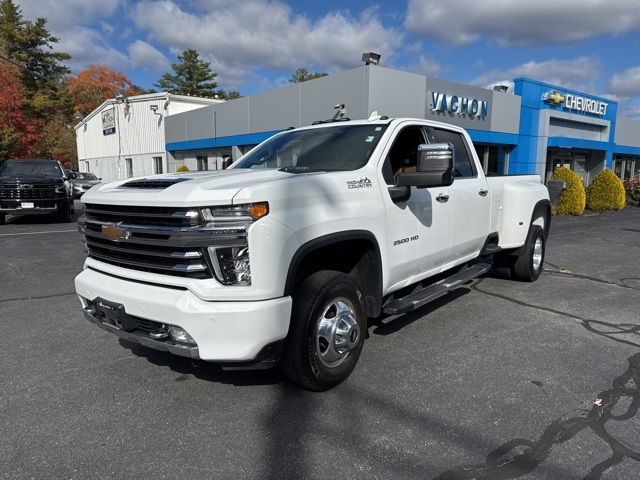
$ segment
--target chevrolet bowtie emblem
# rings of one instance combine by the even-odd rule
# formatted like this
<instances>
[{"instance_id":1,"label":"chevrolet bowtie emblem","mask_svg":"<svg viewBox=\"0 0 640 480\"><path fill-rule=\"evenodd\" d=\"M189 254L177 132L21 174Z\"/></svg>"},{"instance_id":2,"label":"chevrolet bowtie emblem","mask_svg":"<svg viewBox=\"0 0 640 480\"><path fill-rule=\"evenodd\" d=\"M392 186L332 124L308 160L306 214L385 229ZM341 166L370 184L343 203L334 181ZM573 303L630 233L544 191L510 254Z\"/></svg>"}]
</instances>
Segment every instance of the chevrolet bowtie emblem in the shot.
<instances>
[{"instance_id":1,"label":"chevrolet bowtie emblem","mask_svg":"<svg viewBox=\"0 0 640 480\"><path fill-rule=\"evenodd\" d=\"M129 239L131 234L128 230L122 229L113 224L105 224L107 225L102 225L101 230L102 234L107 238L113 241L117 241Z\"/></svg>"},{"instance_id":2,"label":"chevrolet bowtie emblem","mask_svg":"<svg viewBox=\"0 0 640 480\"><path fill-rule=\"evenodd\" d=\"M550 103L555 104L560 104L564 103L566 97L557 91L550 91L544 94L543 100Z\"/></svg>"}]
</instances>

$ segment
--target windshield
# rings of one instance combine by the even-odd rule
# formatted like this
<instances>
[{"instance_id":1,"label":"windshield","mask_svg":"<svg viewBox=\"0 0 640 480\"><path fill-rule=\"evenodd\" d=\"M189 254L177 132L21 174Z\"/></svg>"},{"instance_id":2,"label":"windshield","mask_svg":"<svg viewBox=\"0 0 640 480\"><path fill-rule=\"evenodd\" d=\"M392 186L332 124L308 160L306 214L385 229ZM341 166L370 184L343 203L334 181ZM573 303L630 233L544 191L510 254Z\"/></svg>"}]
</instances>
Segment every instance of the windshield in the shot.
<instances>
[{"instance_id":1,"label":"windshield","mask_svg":"<svg viewBox=\"0 0 640 480\"><path fill-rule=\"evenodd\" d=\"M85 180L90 181L97 180L97 178L94 174L85 172L77 172L76 175L76 179L79 180Z\"/></svg>"},{"instance_id":2,"label":"windshield","mask_svg":"<svg viewBox=\"0 0 640 480\"><path fill-rule=\"evenodd\" d=\"M338 125L319 129L293 130L274 137L266 141L238 162L233 168L272 168L297 169L305 171L321 170L326 171L346 171L359 169L366 164L386 129L388 125L374 124L362 125Z\"/></svg>"},{"instance_id":3,"label":"windshield","mask_svg":"<svg viewBox=\"0 0 640 480\"><path fill-rule=\"evenodd\" d=\"M56 161L37 161L19 160L17 161L6 161L0 168L0 176L22 176L30 175L54 177L61 177L62 173Z\"/></svg>"}]
</instances>

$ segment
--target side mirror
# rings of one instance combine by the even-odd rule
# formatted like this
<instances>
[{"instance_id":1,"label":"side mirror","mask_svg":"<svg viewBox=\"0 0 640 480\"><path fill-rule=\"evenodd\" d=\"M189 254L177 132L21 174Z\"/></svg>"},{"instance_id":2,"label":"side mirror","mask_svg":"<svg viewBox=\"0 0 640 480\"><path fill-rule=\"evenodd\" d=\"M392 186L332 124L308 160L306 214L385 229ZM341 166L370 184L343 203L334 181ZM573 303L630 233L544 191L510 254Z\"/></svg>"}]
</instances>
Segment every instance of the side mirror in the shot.
<instances>
[{"instance_id":1,"label":"side mirror","mask_svg":"<svg viewBox=\"0 0 640 480\"><path fill-rule=\"evenodd\" d=\"M222 161L222 169L227 169L233 162L233 161L231 157L224 157Z\"/></svg>"},{"instance_id":2,"label":"side mirror","mask_svg":"<svg viewBox=\"0 0 640 480\"><path fill-rule=\"evenodd\" d=\"M419 188L437 187L450 186L453 182L453 170L454 146L450 143L436 143L432 144L422 144L418 147L416 172L406 172L399 174L396 178L396 186L415 186Z\"/></svg>"},{"instance_id":3,"label":"side mirror","mask_svg":"<svg viewBox=\"0 0 640 480\"><path fill-rule=\"evenodd\" d=\"M98 180L101 181L102 179L102 177L99 177Z\"/></svg>"}]
</instances>

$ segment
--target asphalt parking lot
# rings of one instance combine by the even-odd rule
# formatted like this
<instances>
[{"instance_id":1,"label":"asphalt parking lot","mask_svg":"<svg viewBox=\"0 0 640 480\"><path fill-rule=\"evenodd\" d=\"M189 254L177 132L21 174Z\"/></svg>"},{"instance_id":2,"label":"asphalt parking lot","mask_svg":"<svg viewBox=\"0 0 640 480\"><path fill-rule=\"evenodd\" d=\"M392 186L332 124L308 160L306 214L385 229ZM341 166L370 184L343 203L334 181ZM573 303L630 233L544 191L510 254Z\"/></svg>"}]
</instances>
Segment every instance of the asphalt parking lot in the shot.
<instances>
[{"instance_id":1,"label":"asphalt parking lot","mask_svg":"<svg viewBox=\"0 0 640 480\"><path fill-rule=\"evenodd\" d=\"M171 356L121 341L84 320L73 290L73 278L81 269L84 255L75 224L46 223L42 217L15 219L0 227L0 325L3 329L0 367L0 478L112 479L117 478L282 478L597 479L631 479L640 477L640 208L605 214L555 218L547 250L546 272L533 284L513 282L498 275L481 279L414 313L372 322L361 360L349 381L326 393L309 393L290 385L277 371L225 373L206 363Z\"/></svg>"}]
</instances>

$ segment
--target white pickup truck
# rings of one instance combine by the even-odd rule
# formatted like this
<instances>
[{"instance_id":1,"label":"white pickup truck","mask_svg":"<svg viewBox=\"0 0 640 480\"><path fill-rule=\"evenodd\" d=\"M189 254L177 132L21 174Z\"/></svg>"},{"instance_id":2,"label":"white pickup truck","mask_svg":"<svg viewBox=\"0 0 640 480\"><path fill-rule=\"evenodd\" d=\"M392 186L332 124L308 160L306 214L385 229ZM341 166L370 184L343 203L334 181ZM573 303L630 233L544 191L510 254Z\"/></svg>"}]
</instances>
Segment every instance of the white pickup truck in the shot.
<instances>
[{"instance_id":1,"label":"white pickup truck","mask_svg":"<svg viewBox=\"0 0 640 480\"><path fill-rule=\"evenodd\" d=\"M215 362L227 369L272 367L279 365L294 383L311 390L326 390L350 376L364 345L368 318L409 312L489 271L496 262L510 269L513 279L535 281L542 270L551 214L549 194L538 175L485 177L468 134L462 128L425 120L380 117L364 121L329 121L280 133L260 144L223 171L190 172L124 180L92 187L82 198L86 211L78 223L89 253L83 270L74 281L87 320L123 338L175 354Z\"/></svg>"}]
</instances>

